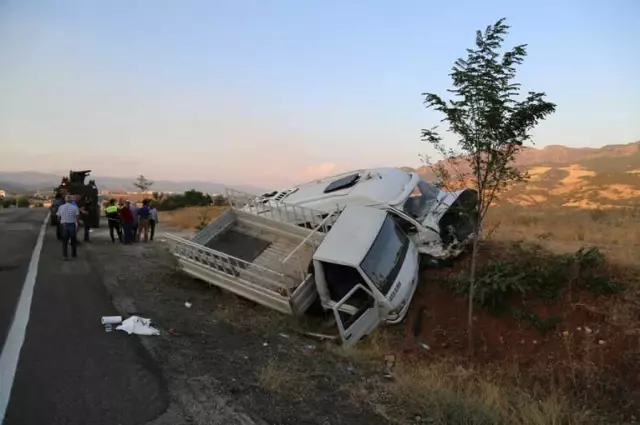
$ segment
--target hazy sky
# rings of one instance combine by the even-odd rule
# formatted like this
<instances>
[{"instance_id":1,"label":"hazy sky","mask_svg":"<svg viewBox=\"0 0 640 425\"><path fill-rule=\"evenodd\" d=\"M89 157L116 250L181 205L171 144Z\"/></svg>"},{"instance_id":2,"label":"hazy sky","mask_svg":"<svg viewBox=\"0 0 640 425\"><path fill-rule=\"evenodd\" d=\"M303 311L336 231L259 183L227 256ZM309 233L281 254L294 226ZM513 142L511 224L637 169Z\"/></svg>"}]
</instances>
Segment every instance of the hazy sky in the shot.
<instances>
[{"instance_id":1,"label":"hazy sky","mask_svg":"<svg viewBox=\"0 0 640 425\"><path fill-rule=\"evenodd\" d=\"M524 88L545 92L558 106L557 112L536 130L536 145L596 146L640 140L640 0L443 1L363 0L241 0L213 1L109 0L50 1L0 0L0 170L63 170L92 167L94 175L132 176L142 173L151 178L191 179L278 185L352 168L380 165L419 165L418 155L427 151L419 138L421 128L438 123L439 116L424 109L420 94L427 90L446 95L451 65L474 41L475 31L505 15L512 28L507 44L529 43L529 55L519 76Z\"/></svg>"}]
</instances>

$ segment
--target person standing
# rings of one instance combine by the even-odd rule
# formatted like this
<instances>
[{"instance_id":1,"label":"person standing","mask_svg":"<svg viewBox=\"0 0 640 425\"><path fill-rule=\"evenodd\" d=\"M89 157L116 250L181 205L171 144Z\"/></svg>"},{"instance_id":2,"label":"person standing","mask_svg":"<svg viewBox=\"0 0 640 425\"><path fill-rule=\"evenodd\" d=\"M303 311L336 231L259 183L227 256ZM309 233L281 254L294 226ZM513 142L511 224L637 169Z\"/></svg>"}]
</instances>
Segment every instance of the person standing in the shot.
<instances>
[{"instance_id":1,"label":"person standing","mask_svg":"<svg viewBox=\"0 0 640 425\"><path fill-rule=\"evenodd\" d=\"M123 242L122 234L122 230L120 224L120 220L119 209L117 205L115 199L110 199L109 203L105 210L108 222L109 232L111 238L113 243L115 243L114 230L118 237L119 242Z\"/></svg>"},{"instance_id":2,"label":"person standing","mask_svg":"<svg viewBox=\"0 0 640 425\"><path fill-rule=\"evenodd\" d=\"M132 227L132 242L136 242L136 236L138 232L138 230L139 220L137 212L138 209L135 201L130 201L129 204L129 208L133 216L134 222L133 220Z\"/></svg>"},{"instance_id":3,"label":"person standing","mask_svg":"<svg viewBox=\"0 0 640 425\"><path fill-rule=\"evenodd\" d=\"M62 235L63 259L68 261L68 245L71 244L72 253L72 257L77 258L77 231L79 211L77 206L72 204L73 198L68 195L66 198L66 203L60 206L55 214L59 217L59 222L61 227Z\"/></svg>"},{"instance_id":4,"label":"person standing","mask_svg":"<svg viewBox=\"0 0 640 425\"><path fill-rule=\"evenodd\" d=\"M134 217L131 210L129 201L127 201L122 209L121 208L119 213L123 228L124 232L124 244L128 245L132 244L133 240L133 229Z\"/></svg>"},{"instance_id":5,"label":"person standing","mask_svg":"<svg viewBox=\"0 0 640 425\"><path fill-rule=\"evenodd\" d=\"M150 214L149 218L150 234L150 240L153 241L154 236L155 232L155 228L158 222L158 212L155 206L156 205L150 204L150 208L149 212Z\"/></svg>"},{"instance_id":6,"label":"person standing","mask_svg":"<svg viewBox=\"0 0 640 425\"><path fill-rule=\"evenodd\" d=\"M138 223L139 223L138 227L138 231L136 237L136 241L140 243L141 235L144 231L144 239L145 243L148 242L149 221L150 215L150 210L148 205L149 201L145 199L141 208L137 209Z\"/></svg>"},{"instance_id":7,"label":"person standing","mask_svg":"<svg viewBox=\"0 0 640 425\"><path fill-rule=\"evenodd\" d=\"M88 201L84 201L80 210L80 218L83 224L84 235L83 240L85 242L90 242L89 235L90 237L90 215Z\"/></svg>"},{"instance_id":8,"label":"person standing","mask_svg":"<svg viewBox=\"0 0 640 425\"><path fill-rule=\"evenodd\" d=\"M53 213L56 217L55 223L56 225L56 236L58 240L58 241L62 241L62 228L58 219L57 214L59 207L65 204L65 200L60 194L56 194L54 203L53 204Z\"/></svg>"}]
</instances>

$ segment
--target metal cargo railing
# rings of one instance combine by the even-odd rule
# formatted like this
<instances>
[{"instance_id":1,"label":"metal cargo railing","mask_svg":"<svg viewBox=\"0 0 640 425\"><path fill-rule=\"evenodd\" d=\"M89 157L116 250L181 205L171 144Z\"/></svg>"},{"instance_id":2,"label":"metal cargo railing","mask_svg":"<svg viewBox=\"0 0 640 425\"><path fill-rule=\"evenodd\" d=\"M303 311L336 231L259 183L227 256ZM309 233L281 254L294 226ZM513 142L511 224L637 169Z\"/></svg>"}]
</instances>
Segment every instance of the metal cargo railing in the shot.
<instances>
[{"instance_id":1,"label":"metal cargo railing","mask_svg":"<svg viewBox=\"0 0 640 425\"><path fill-rule=\"evenodd\" d=\"M313 229L325 222L326 213L308 208L274 201L268 199L260 200L257 195L244 192L232 189L226 189L227 198L232 208L236 208L250 213L268 218L285 223L301 225Z\"/></svg>"},{"instance_id":2,"label":"metal cargo railing","mask_svg":"<svg viewBox=\"0 0 640 425\"><path fill-rule=\"evenodd\" d=\"M173 253L178 259L191 261L217 272L223 273L231 277L250 278L253 283L270 290L276 291L282 295L289 295L291 288L285 283L289 279L284 274L256 264L251 263L204 246L198 243L170 234L164 235L174 243Z\"/></svg>"}]
</instances>

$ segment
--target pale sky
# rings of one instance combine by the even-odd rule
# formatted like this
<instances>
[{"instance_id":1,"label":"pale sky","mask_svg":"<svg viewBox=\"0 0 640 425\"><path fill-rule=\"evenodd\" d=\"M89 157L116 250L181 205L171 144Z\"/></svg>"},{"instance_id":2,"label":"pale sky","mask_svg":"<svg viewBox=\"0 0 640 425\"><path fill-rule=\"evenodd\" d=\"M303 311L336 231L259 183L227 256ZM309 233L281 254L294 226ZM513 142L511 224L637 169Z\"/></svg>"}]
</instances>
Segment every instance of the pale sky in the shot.
<instances>
[{"instance_id":1,"label":"pale sky","mask_svg":"<svg viewBox=\"0 0 640 425\"><path fill-rule=\"evenodd\" d=\"M577 147L632 142L640 139L640 1L544 0L533 2L502 0L443 2L389 0L255 0L200 1L122 0L94 1L0 0L0 171L93 169L93 174L131 177L142 173L152 179L197 180L277 186L359 167L420 165L418 155L428 152L420 139L420 129L439 123L440 116L423 108L421 93L429 90L446 96L451 65L474 43L475 31L504 16L512 27L506 44L529 43L529 54L519 76L524 90L546 91L550 100L558 104L557 112L536 130L536 145L561 144Z\"/></svg>"}]
</instances>

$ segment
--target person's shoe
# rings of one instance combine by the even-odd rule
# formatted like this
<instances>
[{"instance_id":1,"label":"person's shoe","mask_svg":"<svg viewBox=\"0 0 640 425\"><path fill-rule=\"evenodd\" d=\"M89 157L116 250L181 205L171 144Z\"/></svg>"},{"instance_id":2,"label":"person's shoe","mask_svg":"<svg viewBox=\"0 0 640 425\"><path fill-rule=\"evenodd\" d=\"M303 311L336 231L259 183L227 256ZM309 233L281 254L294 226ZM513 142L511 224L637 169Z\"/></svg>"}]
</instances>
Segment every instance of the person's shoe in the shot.
<instances>
[{"instance_id":1,"label":"person's shoe","mask_svg":"<svg viewBox=\"0 0 640 425\"><path fill-rule=\"evenodd\" d=\"M63 261L68 261L69 259L69 257L67 257L63 256Z\"/></svg>"}]
</instances>

